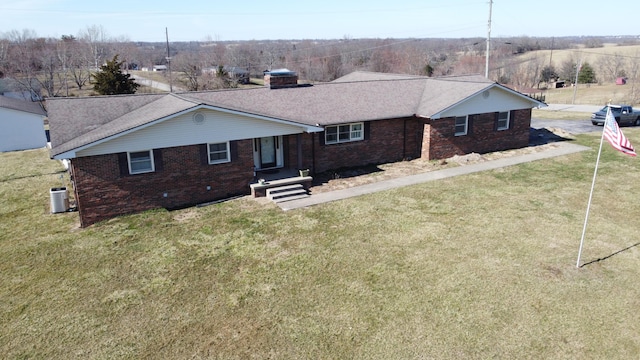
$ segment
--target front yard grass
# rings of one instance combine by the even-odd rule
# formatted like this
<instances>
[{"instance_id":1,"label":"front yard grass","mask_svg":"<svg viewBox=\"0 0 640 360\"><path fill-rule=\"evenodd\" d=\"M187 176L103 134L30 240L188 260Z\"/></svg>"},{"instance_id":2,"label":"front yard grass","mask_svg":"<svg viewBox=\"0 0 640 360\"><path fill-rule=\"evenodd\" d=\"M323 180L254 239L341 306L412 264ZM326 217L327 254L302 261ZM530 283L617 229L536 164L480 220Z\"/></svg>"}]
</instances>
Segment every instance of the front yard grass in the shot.
<instances>
[{"instance_id":1,"label":"front yard grass","mask_svg":"<svg viewBox=\"0 0 640 360\"><path fill-rule=\"evenodd\" d=\"M157 210L111 220L80 230L76 213L48 214L49 188L60 186L60 166L49 159L45 150L0 154L0 353L7 358L261 358L610 358L635 358L640 351L640 241L638 237L640 161L604 146L583 254L584 267L576 270L575 263L600 137L590 134L577 136L577 142L594 148L590 151L383 192L288 212L247 198L176 211ZM640 146L640 129L624 128L625 134L635 144Z\"/></svg>"}]
</instances>

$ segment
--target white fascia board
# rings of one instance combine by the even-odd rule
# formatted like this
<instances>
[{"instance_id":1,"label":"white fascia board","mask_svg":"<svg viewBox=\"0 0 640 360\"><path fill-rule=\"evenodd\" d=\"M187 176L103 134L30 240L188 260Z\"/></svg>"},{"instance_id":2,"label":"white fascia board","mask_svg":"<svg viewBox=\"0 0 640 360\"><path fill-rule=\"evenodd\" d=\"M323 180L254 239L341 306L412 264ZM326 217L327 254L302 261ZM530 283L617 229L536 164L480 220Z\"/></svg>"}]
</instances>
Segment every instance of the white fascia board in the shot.
<instances>
[{"instance_id":1,"label":"white fascia board","mask_svg":"<svg viewBox=\"0 0 640 360\"><path fill-rule=\"evenodd\" d=\"M75 151L70 151L59 154L52 157L52 159L57 160L66 160L76 158L76 151L74 150Z\"/></svg>"},{"instance_id":2,"label":"white fascia board","mask_svg":"<svg viewBox=\"0 0 640 360\"><path fill-rule=\"evenodd\" d=\"M456 107L483 93L484 91L488 91L498 87L501 90L516 96L521 99L523 99L530 103L532 108L535 107L539 108L548 106L547 104L513 90L509 88L496 83L495 83L471 95L466 98L451 105L430 116L418 116L420 117L434 119L439 119L443 117L443 114Z\"/></svg>"}]
</instances>

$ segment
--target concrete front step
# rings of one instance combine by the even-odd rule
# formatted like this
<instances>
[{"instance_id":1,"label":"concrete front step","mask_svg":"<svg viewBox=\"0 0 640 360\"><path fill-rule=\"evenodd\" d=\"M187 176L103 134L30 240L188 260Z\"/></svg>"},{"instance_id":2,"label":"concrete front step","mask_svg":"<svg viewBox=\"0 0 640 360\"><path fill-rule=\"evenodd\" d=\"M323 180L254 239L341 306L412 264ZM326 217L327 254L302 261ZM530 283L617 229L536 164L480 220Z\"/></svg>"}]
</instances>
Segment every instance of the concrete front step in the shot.
<instances>
[{"instance_id":1,"label":"concrete front step","mask_svg":"<svg viewBox=\"0 0 640 360\"><path fill-rule=\"evenodd\" d=\"M307 191L302 184L292 184L283 186L270 188L266 190L266 196L271 200L275 202L279 202L303 198L309 196Z\"/></svg>"},{"instance_id":2,"label":"concrete front step","mask_svg":"<svg viewBox=\"0 0 640 360\"><path fill-rule=\"evenodd\" d=\"M306 193L305 194L295 195L288 196L275 199L271 200L275 203L280 203L289 201L302 199L310 197L310 195Z\"/></svg>"}]
</instances>

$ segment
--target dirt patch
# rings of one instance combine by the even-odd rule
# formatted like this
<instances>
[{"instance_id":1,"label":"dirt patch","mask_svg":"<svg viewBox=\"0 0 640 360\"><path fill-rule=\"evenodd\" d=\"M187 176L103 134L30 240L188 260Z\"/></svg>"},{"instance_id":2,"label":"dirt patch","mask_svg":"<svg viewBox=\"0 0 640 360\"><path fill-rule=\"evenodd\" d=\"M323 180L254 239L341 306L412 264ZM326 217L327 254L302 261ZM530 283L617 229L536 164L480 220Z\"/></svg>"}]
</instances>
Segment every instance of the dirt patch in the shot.
<instances>
[{"instance_id":1,"label":"dirt patch","mask_svg":"<svg viewBox=\"0 0 640 360\"><path fill-rule=\"evenodd\" d=\"M525 148L481 154L473 153L461 156L457 155L447 159L431 161L420 159L354 168L342 169L316 174L310 191L314 194L343 189L406 176L458 166L467 165L514 156L539 152L558 147L557 142L572 139L572 135L561 129L550 128L552 129L532 129L530 136L530 146Z\"/></svg>"}]
</instances>

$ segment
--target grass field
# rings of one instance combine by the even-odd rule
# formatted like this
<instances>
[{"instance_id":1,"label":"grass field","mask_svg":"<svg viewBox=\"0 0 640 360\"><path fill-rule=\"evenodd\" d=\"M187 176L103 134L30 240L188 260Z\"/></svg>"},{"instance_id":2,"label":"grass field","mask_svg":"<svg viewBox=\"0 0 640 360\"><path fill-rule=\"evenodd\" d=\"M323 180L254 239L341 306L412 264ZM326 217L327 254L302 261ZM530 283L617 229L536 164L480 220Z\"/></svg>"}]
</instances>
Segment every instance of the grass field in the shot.
<instances>
[{"instance_id":1,"label":"grass field","mask_svg":"<svg viewBox=\"0 0 640 360\"><path fill-rule=\"evenodd\" d=\"M549 89L544 91L545 103L605 105L606 103L640 105L636 103L640 97L640 88L632 83L637 80L630 78L626 85L617 85L611 82L601 82L597 84L579 84L575 93L573 87L557 89ZM598 74L599 63L605 60L610 63L616 55L629 62L640 58L640 45L624 45L607 44L600 48L586 48L564 49L532 51L518 56L517 61L527 65L531 60L546 64L553 63L557 70L565 62L569 60L576 62L580 60L590 64L596 69L596 79L602 79L602 74ZM622 67L629 75L633 74L633 65L627 65Z\"/></svg>"},{"instance_id":2,"label":"grass field","mask_svg":"<svg viewBox=\"0 0 640 360\"><path fill-rule=\"evenodd\" d=\"M640 45L627 45L605 44L599 48L586 48L582 47L571 49L561 49L533 51L519 56L520 60L533 59L542 59L547 62L552 61L557 67L569 59L575 62L579 60L595 65L603 57L609 57L617 55L626 58L636 58L640 57Z\"/></svg>"},{"instance_id":3,"label":"grass field","mask_svg":"<svg viewBox=\"0 0 640 360\"><path fill-rule=\"evenodd\" d=\"M48 214L49 188L59 186L61 167L40 150L0 154L0 354L7 359L54 358L106 359L110 358L327 359L331 358L406 359L448 358L635 359L640 352L640 242L638 234L640 161L604 146L583 254L583 268L575 265L599 140L596 135L579 135L576 142L593 147L592 151L398 189L288 212L244 198L215 205L170 212L159 210L119 218L80 230L76 213ZM640 144L640 128L623 128L633 144Z\"/></svg>"},{"instance_id":4,"label":"grass field","mask_svg":"<svg viewBox=\"0 0 640 360\"><path fill-rule=\"evenodd\" d=\"M572 104L595 105L604 105L609 102L613 104L627 104L636 105L632 99L636 97L631 94L636 93L637 95L640 91L636 86L635 90L630 84L624 85L607 84L605 85L592 84L588 85L584 84L579 84L578 88L575 92L575 101L574 98L574 88L550 89L545 91L545 103Z\"/></svg>"}]
</instances>

